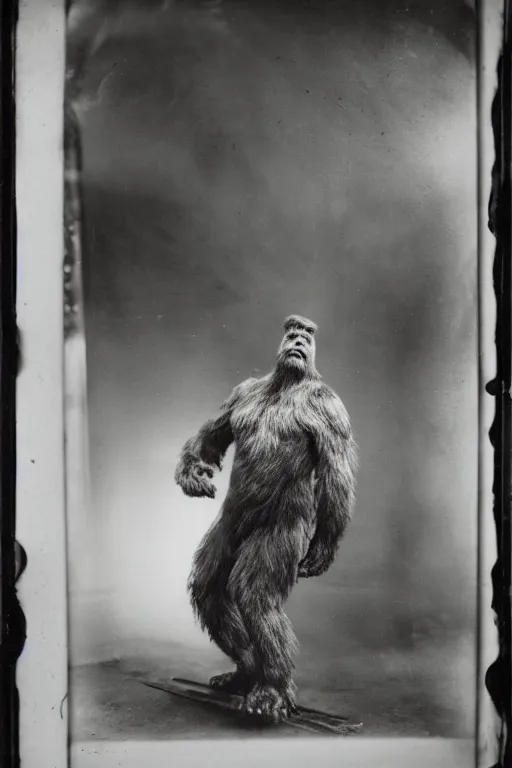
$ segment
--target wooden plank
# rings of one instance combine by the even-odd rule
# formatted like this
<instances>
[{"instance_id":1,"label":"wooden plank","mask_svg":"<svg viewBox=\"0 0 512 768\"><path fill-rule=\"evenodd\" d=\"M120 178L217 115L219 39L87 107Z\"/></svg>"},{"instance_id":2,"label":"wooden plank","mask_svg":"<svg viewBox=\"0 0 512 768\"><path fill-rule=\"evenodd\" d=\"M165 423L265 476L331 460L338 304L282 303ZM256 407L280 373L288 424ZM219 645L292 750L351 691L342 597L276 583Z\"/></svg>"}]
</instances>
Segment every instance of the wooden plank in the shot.
<instances>
[{"instance_id":1,"label":"wooden plank","mask_svg":"<svg viewBox=\"0 0 512 768\"><path fill-rule=\"evenodd\" d=\"M345 724L349 721L348 717L343 716L314 709L305 707L299 707L301 714L307 716L313 720L318 719L323 722L327 721L335 725ZM242 697L229 694L213 689L206 685L194 682L189 680L178 678L173 678L172 682L200 692L208 692L209 695L214 694L225 696L236 699L238 708Z\"/></svg>"},{"instance_id":2,"label":"wooden plank","mask_svg":"<svg viewBox=\"0 0 512 768\"><path fill-rule=\"evenodd\" d=\"M157 683L146 681L142 681L146 686L188 699L234 712L239 712L242 701L242 696L217 690L203 684L179 678L173 678L169 683ZM322 712L311 708L299 707L298 712L289 717L284 723L290 726L313 733L325 733L333 735L345 736L357 733L361 730L363 724L352 724L348 722L348 718L334 714Z\"/></svg>"}]
</instances>

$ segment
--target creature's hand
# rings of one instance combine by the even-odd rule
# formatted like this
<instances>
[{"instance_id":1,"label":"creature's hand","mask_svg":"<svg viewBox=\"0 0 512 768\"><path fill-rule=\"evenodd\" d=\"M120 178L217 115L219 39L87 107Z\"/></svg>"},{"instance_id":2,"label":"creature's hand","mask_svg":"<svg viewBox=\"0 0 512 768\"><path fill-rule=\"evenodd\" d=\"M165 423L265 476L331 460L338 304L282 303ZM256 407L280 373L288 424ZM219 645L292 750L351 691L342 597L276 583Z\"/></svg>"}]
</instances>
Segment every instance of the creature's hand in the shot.
<instances>
[{"instance_id":1,"label":"creature's hand","mask_svg":"<svg viewBox=\"0 0 512 768\"><path fill-rule=\"evenodd\" d=\"M178 475L176 479L185 494L191 497L202 497L215 498L216 488L210 481L214 473L214 468L210 465L202 461L196 461L185 470Z\"/></svg>"}]
</instances>

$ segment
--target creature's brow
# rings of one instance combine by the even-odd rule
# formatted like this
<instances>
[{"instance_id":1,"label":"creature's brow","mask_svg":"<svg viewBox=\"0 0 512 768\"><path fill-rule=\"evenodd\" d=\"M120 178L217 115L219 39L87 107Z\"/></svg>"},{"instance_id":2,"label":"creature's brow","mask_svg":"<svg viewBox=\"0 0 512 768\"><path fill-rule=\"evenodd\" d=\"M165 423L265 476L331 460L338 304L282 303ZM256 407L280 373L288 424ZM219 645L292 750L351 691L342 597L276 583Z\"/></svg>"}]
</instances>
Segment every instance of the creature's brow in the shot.
<instances>
[{"instance_id":1,"label":"creature's brow","mask_svg":"<svg viewBox=\"0 0 512 768\"><path fill-rule=\"evenodd\" d=\"M311 336L314 335L315 330L313 328L296 323L289 325L287 329L288 333L294 332L305 333Z\"/></svg>"},{"instance_id":2,"label":"creature's brow","mask_svg":"<svg viewBox=\"0 0 512 768\"><path fill-rule=\"evenodd\" d=\"M301 339L311 343L312 335L308 333L305 329L295 327L288 330L286 334L288 336L291 338L299 337Z\"/></svg>"}]
</instances>

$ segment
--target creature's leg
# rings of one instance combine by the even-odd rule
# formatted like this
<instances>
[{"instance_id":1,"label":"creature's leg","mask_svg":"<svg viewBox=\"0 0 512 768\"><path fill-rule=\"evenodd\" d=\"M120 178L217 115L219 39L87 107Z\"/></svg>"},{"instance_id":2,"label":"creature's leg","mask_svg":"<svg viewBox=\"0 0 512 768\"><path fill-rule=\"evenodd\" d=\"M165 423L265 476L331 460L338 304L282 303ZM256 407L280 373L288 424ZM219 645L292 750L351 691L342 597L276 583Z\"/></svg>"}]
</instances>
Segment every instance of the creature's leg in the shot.
<instances>
[{"instance_id":1,"label":"creature's leg","mask_svg":"<svg viewBox=\"0 0 512 768\"><path fill-rule=\"evenodd\" d=\"M238 693L245 693L254 680L255 666L254 655L248 633L239 610L227 589L228 578L234 562L234 557L227 532L217 523L208 533L196 553L188 586L193 607L203 629L207 630L210 637L223 652L236 663L236 671L213 677L209 682L212 686Z\"/></svg>"},{"instance_id":2,"label":"creature's leg","mask_svg":"<svg viewBox=\"0 0 512 768\"><path fill-rule=\"evenodd\" d=\"M292 679L293 667L293 655L299 647L290 622L283 610L282 605L297 580L298 564L304 552L304 532L299 526L295 530L281 530L278 535L272 530L252 534L241 547L229 579L228 588L240 609L244 622L254 646L257 662L257 682L246 698L245 709L274 719L285 717L294 709L295 689Z\"/></svg>"}]
</instances>

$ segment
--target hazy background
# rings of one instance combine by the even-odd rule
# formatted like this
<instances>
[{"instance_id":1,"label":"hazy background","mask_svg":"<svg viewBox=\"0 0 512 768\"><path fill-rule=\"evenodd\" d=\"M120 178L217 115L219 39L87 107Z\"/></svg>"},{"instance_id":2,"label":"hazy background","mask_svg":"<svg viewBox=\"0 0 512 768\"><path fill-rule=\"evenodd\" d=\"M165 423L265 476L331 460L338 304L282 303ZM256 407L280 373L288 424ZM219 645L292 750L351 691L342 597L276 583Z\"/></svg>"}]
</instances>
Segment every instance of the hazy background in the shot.
<instances>
[{"instance_id":1,"label":"hazy background","mask_svg":"<svg viewBox=\"0 0 512 768\"><path fill-rule=\"evenodd\" d=\"M216 515L228 483L229 463L218 481L218 500L189 500L172 482L180 446L216 411L235 383L271 369L285 316L296 311L318 322L318 368L344 401L352 418L361 456L356 513L335 565L324 577L299 584L288 606L302 647L297 678L310 700L323 703L336 696L369 720L380 691L402 701L402 712L416 711L416 728L453 735L472 732L474 704L477 482L476 209L476 117L472 3L392 0L302 2L213 1L131 4L89 5L96 15L95 37L81 74L78 106L84 157L86 329L87 333L92 504L81 542L70 555L76 573L72 595L72 665L79 666L117 658L183 675L187 664L202 665L204 677L224 667L223 659L194 624L184 587L193 551ZM406 730L407 713L395 715L397 733Z\"/></svg>"}]
</instances>

